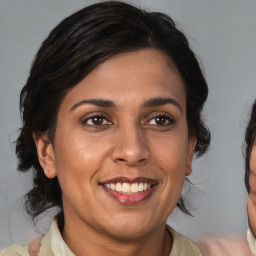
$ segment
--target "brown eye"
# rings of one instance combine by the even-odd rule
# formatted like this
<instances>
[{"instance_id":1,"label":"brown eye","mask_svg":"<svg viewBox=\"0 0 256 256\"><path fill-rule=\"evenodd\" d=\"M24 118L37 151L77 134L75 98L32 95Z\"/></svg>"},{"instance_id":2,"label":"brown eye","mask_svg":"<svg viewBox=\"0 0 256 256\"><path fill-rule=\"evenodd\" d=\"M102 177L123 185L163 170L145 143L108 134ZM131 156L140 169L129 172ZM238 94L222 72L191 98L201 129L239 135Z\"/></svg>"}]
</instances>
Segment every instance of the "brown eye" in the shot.
<instances>
[{"instance_id":1,"label":"brown eye","mask_svg":"<svg viewBox=\"0 0 256 256\"><path fill-rule=\"evenodd\" d=\"M91 126L100 126L110 124L112 123L110 122L104 117L100 115L95 115L93 116L92 116L86 119L82 122L84 125Z\"/></svg>"},{"instance_id":2,"label":"brown eye","mask_svg":"<svg viewBox=\"0 0 256 256\"><path fill-rule=\"evenodd\" d=\"M170 116L164 115L158 115L154 117L147 122L147 124L157 126L164 126L174 123L174 121Z\"/></svg>"},{"instance_id":3,"label":"brown eye","mask_svg":"<svg viewBox=\"0 0 256 256\"><path fill-rule=\"evenodd\" d=\"M95 116L91 118L91 123L95 125L102 125L104 120L105 119L101 116Z\"/></svg>"},{"instance_id":4,"label":"brown eye","mask_svg":"<svg viewBox=\"0 0 256 256\"><path fill-rule=\"evenodd\" d=\"M167 120L168 119L164 116L159 116L155 117L155 123L159 125L165 125Z\"/></svg>"}]
</instances>

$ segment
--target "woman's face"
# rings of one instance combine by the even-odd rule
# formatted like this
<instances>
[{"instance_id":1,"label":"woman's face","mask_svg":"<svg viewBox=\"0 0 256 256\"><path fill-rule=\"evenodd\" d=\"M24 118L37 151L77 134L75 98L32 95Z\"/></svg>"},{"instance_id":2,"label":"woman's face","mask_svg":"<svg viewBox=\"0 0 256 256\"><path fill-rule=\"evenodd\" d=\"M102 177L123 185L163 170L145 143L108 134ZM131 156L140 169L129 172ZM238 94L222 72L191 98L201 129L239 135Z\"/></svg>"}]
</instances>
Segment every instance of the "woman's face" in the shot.
<instances>
[{"instance_id":1,"label":"woman's face","mask_svg":"<svg viewBox=\"0 0 256 256\"><path fill-rule=\"evenodd\" d=\"M62 196L65 219L65 225L71 225L78 228L86 227L86 231L95 231L112 236L131 239L148 234L164 227L167 218L175 207L181 192L185 176L190 174L192 158L196 141L194 137L188 137L188 131L186 117L186 98L185 87L181 77L172 61L160 51L152 49L145 49L116 55L98 66L84 79L68 92L62 101L58 112L54 145L49 144L45 146L43 156L39 158L47 176L51 178L57 175L62 191Z\"/></svg>"}]
</instances>

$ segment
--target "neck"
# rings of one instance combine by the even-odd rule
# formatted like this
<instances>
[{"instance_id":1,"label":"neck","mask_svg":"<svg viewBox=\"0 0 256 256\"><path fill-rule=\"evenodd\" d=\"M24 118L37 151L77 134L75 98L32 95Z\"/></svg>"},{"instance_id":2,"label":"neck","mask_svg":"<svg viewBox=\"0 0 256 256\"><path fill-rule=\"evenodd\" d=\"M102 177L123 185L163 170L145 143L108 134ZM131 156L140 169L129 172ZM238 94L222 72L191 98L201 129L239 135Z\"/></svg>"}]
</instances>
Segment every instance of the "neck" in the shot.
<instances>
[{"instance_id":1,"label":"neck","mask_svg":"<svg viewBox=\"0 0 256 256\"><path fill-rule=\"evenodd\" d=\"M105 233L90 227L81 221L80 223L74 223L73 218L70 222L65 219L64 228L62 234L64 240L73 253L77 256L90 256L88 255L101 256L119 255L126 256L145 256L143 255L152 256L159 255L164 256L168 256L170 253L172 245L172 240L171 236L164 225L159 228L140 237L133 239L122 238L109 235Z\"/></svg>"}]
</instances>

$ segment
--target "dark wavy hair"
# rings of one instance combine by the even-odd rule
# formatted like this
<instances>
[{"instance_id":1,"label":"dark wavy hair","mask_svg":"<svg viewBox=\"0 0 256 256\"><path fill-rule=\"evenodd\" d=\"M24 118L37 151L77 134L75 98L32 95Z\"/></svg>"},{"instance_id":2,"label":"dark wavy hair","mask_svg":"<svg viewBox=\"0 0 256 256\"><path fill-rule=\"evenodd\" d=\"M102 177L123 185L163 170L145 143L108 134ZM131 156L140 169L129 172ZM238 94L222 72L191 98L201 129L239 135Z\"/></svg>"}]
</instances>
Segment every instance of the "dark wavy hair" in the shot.
<instances>
[{"instance_id":1,"label":"dark wavy hair","mask_svg":"<svg viewBox=\"0 0 256 256\"><path fill-rule=\"evenodd\" d=\"M249 194L250 192L249 178L250 172L250 161L252 149L254 144L255 144L256 130L256 99L252 105L250 117L246 130L245 135L245 175L244 179L246 188L248 192Z\"/></svg>"},{"instance_id":2,"label":"dark wavy hair","mask_svg":"<svg viewBox=\"0 0 256 256\"><path fill-rule=\"evenodd\" d=\"M187 119L189 135L197 137L195 152L198 158L206 152L210 142L210 133L201 118L202 109L208 94L208 88L198 61L190 48L187 40L183 33L177 29L176 25L168 15L157 12L149 12L125 3L116 1L107 1L89 6L73 14L65 19L51 31L49 35L42 44L33 61L28 79L20 94L20 109L23 123L16 144L16 153L19 161L18 169L23 172L33 170L33 188L26 194L26 210L34 218L54 206L58 206L62 209L61 189L57 178L49 179L45 176L38 160L36 148L32 135L33 132L45 134L47 132L50 142L53 143L58 109L63 98L67 92L82 80L98 65L116 54L148 48L152 48L160 50L170 57L177 67L186 87ZM182 196L177 205L183 211L188 214Z\"/></svg>"}]
</instances>

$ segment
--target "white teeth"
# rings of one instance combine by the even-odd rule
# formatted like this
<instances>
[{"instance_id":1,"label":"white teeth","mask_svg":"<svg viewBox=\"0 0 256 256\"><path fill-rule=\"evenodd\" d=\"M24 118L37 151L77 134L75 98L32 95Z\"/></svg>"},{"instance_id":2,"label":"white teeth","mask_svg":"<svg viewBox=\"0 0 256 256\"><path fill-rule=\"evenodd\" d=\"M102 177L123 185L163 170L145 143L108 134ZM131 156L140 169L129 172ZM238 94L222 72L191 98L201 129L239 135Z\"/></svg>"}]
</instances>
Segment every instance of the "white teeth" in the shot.
<instances>
[{"instance_id":1,"label":"white teeth","mask_svg":"<svg viewBox=\"0 0 256 256\"><path fill-rule=\"evenodd\" d=\"M137 193L138 191L138 183L134 183L132 184L131 185L131 192L133 193Z\"/></svg>"},{"instance_id":2,"label":"white teeth","mask_svg":"<svg viewBox=\"0 0 256 256\"><path fill-rule=\"evenodd\" d=\"M132 193L136 193L141 192L147 190L151 188L151 185L147 183L141 183L143 182L137 183L133 183L131 184L126 182L122 183L123 182L118 182L116 183L104 184L105 187L111 190L116 191L121 193L125 193L127 194Z\"/></svg>"},{"instance_id":3,"label":"white teeth","mask_svg":"<svg viewBox=\"0 0 256 256\"><path fill-rule=\"evenodd\" d=\"M121 183L117 183L116 186L116 191L121 192L122 192L122 184Z\"/></svg>"},{"instance_id":4,"label":"white teeth","mask_svg":"<svg viewBox=\"0 0 256 256\"><path fill-rule=\"evenodd\" d=\"M130 193L131 191L130 184L128 183L123 183L122 190L123 193Z\"/></svg>"},{"instance_id":5,"label":"white teeth","mask_svg":"<svg viewBox=\"0 0 256 256\"><path fill-rule=\"evenodd\" d=\"M138 191L143 191L143 183L139 183Z\"/></svg>"}]
</instances>

